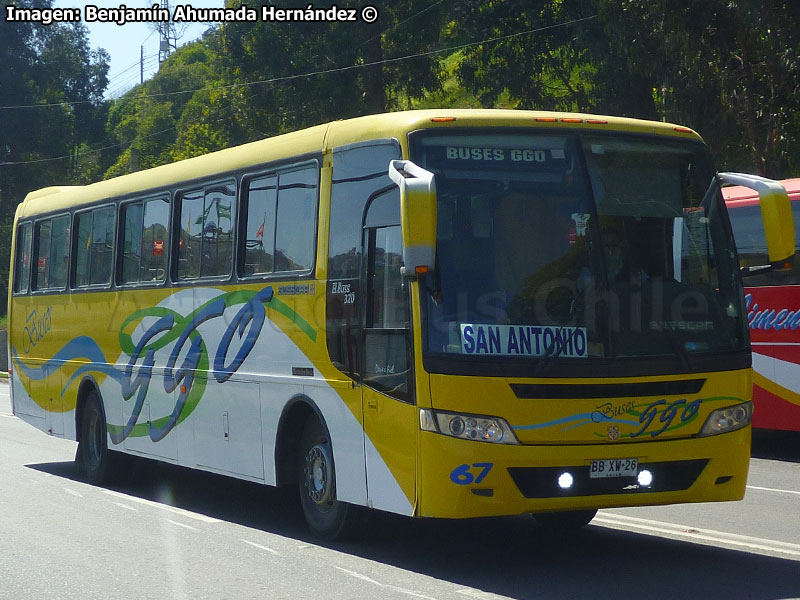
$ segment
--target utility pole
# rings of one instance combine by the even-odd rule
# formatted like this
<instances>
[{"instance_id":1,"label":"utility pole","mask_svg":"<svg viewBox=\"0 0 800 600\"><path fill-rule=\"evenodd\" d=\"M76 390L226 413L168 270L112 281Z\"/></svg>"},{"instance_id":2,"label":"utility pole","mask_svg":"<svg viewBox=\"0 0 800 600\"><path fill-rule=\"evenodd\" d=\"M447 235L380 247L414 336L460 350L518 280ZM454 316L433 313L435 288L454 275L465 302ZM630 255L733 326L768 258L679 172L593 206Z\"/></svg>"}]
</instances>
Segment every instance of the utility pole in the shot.
<instances>
[{"instance_id":1,"label":"utility pole","mask_svg":"<svg viewBox=\"0 0 800 600\"><path fill-rule=\"evenodd\" d=\"M177 35L174 24L171 20L164 22L158 22L158 28L160 35L158 60L160 65L167 59L173 49L177 49ZM171 14L169 0L161 0L161 8Z\"/></svg>"},{"instance_id":2,"label":"utility pole","mask_svg":"<svg viewBox=\"0 0 800 600\"><path fill-rule=\"evenodd\" d=\"M144 47L142 44L140 47L140 84L143 84L144 76Z\"/></svg>"}]
</instances>

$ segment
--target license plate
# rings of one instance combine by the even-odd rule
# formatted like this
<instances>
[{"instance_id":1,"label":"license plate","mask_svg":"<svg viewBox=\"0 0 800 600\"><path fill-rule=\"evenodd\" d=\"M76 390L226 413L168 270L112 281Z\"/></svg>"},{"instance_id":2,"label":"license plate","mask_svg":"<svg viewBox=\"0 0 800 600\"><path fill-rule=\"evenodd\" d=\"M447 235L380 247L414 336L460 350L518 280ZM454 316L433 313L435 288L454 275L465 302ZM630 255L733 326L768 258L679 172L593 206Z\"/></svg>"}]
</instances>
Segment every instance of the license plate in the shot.
<instances>
[{"instance_id":1,"label":"license plate","mask_svg":"<svg viewBox=\"0 0 800 600\"><path fill-rule=\"evenodd\" d=\"M636 477L638 470L638 459L634 458L628 458L626 459L608 459L592 460L590 468L590 478L605 478L628 477Z\"/></svg>"}]
</instances>

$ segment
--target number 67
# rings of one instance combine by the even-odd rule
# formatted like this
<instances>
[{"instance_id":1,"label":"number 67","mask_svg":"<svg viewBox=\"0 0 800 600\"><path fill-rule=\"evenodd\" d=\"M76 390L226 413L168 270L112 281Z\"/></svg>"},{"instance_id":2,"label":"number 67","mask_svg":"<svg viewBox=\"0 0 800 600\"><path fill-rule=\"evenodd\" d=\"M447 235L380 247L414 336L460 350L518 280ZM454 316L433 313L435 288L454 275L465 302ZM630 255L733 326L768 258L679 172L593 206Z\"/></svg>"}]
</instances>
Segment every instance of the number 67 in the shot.
<instances>
[{"instance_id":1,"label":"number 67","mask_svg":"<svg viewBox=\"0 0 800 600\"><path fill-rule=\"evenodd\" d=\"M450 475L451 481L459 485L468 485L473 483L478 484L482 482L492 468L494 463L473 463L472 465L466 464L460 465L453 470ZM473 468L480 470L476 477L471 471Z\"/></svg>"}]
</instances>

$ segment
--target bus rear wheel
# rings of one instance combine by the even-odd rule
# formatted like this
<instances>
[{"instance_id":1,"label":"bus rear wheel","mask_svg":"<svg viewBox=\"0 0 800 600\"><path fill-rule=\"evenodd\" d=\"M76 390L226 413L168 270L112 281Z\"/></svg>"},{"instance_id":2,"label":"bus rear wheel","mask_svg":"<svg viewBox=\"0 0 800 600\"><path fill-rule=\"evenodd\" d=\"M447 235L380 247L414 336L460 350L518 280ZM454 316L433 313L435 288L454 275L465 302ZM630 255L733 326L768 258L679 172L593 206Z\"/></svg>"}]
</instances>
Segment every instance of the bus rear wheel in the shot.
<instances>
[{"instance_id":1,"label":"bus rear wheel","mask_svg":"<svg viewBox=\"0 0 800 600\"><path fill-rule=\"evenodd\" d=\"M582 510L546 513L534 514L533 516L538 525L542 528L549 531L569 531L578 529L588 524L597 514L597 509L591 509L589 510Z\"/></svg>"},{"instance_id":2,"label":"bus rear wheel","mask_svg":"<svg viewBox=\"0 0 800 600\"><path fill-rule=\"evenodd\" d=\"M297 471L301 504L305 518L312 533L321 539L332 540L345 537L352 532L357 518L357 507L336 499L335 470L331 442L325 428L317 418L311 418L306 423L302 431L297 459Z\"/></svg>"},{"instance_id":3,"label":"bus rear wheel","mask_svg":"<svg viewBox=\"0 0 800 600\"><path fill-rule=\"evenodd\" d=\"M80 427L80 438L76 458L76 462L80 473L85 480L93 484L100 484L108 480L112 461L111 451L109 451L107 445L106 422L99 394L93 389L88 395L82 413Z\"/></svg>"}]
</instances>

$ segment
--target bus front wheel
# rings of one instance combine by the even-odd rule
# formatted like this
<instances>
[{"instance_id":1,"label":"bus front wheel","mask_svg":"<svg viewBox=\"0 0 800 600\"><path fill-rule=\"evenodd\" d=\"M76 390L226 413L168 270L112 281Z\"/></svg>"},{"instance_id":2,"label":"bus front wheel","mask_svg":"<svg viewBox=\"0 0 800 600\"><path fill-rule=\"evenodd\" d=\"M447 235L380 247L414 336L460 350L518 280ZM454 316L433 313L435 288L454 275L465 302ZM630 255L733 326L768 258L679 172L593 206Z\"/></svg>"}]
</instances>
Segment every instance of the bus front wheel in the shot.
<instances>
[{"instance_id":1,"label":"bus front wheel","mask_svg":"<svg viewBox=\"0 0 800 600\"><path fill-rule=\"evenodd\" d=\"M308 525L313 534L323 539L332 540L346 536L352 530L356 517L357 507L336 499L335 470L331 441L325 428L317 418L311 418L306 423L302 432L297 460L297 470L301 505Z\"/></svg>"}]
</instances>

